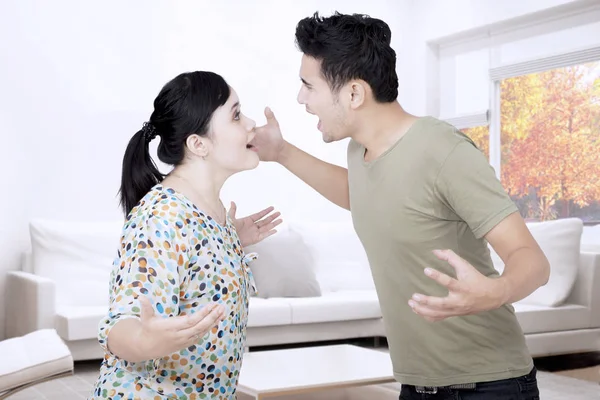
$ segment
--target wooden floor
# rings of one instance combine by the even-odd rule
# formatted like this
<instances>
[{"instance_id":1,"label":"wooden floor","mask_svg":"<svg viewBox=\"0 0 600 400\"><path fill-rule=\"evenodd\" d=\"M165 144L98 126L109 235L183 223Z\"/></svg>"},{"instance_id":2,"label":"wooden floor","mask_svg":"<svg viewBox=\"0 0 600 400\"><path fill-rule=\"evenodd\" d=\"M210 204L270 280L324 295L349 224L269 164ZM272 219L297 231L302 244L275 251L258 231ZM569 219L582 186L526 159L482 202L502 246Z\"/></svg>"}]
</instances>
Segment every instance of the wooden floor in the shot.
<instances>
[{"instance_id":1,"label":"wooden floor","mask_svg":"<svg viewBox=\"0 0 600 400\"><path fill-rule=\"evenodd\" d=\"M559 375L561 375L592 382L596 382L600 383L600 366L594 366L596 367L591 367L579 369L567 370L563 371L559 371L553 372Z\"/></svg>"}]
</instances>

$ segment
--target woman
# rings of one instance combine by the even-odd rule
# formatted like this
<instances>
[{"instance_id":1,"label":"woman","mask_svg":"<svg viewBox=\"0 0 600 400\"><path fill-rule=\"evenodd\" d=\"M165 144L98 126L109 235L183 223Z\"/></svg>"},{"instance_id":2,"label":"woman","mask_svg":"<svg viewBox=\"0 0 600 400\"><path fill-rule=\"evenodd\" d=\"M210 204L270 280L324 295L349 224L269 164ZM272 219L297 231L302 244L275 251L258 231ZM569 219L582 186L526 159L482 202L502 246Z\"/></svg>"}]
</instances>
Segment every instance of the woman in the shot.
<instances>
[{"instance_id":1,"label":"woman","mask_svg":"<svg viewBox=\"0 0 600 400\"><path fill-rule=\"evenodd\" d=\"M106 353L92 399L167 399L234 398L244 349L249 296L255 287L243 247L257 242L274 233L274 227L281 222L271 208L240 220L235 220L235 203L228 214L218 196L227 178L238 172L255 168L260 161L252 145L255 123L241 113L237 95L221 76L210 72L183 73L165 85L154 102L154 110L148 122L131 139L124 155L120 199L126 218L118 254L111 277L110 303L108 315L99 325L99 341ZM174 167L166 177L158 171L149 154L149 142L159 136L158 156L161 161Z\"/></svg>"}]
</instances>

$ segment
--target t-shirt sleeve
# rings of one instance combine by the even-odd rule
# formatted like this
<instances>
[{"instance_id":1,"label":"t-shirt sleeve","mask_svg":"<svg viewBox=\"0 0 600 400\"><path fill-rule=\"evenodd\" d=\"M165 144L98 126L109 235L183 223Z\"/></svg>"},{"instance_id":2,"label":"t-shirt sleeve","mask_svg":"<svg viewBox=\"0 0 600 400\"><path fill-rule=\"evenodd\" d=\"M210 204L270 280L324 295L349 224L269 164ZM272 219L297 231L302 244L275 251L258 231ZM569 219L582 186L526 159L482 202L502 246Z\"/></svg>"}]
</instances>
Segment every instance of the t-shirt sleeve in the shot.
<instances>
[{"instance_id":1,"label":"t-shirt sleeve","mask_svg":"<svg viewBox=\"0 0 600 400\"><path fill-rule=\"evenodd\" d=\"M189 256L183 231L186 227L179 221L168 221L156 216L150 216L144 227L136 227L135 231L123 245L120 250L118 264L111 274L109 310L107 316L100 322L98 337L99 343L106 353L117 357L108 350L108 336L111 328L119 321L126 318L140 318L141 312L140 296L146 296L153 306L155 315L165 317L179 315L180 272L189 263Z\"/></svg>"},{"instance_id":2,"label":"t-shirt sleeve","mask_svg":"<svg viewBox=\"0 0 600 400\"><path fill-rule=\"evenodd\" d=\"M466 222L477 238L482 238L495 226L510 214L518 211L518 209L505 190L496 176L494 170L479 149L467 140L463 140L458 143L448 155L442 165L436 180L435 191L440 200L459 218Z\"/></svg>"}]
</instances>

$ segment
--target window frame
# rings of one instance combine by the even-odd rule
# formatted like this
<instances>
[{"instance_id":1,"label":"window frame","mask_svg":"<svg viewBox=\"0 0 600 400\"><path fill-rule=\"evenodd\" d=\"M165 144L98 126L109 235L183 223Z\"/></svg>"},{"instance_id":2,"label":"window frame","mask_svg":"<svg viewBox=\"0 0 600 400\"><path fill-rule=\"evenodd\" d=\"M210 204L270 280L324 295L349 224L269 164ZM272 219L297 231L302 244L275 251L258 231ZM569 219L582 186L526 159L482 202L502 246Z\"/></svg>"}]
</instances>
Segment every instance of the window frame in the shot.
<instances>
[{"instance_id":1,"label":"window frame","mask_svg":"<svg viewBox=\"0 0 600 400\"><path fill-rule=\"evenodd\" d=\"M501 96L500 85L503 79L546 71L552 69L600 61L600 45L596 46L576 49L543 57L539 57L515 63L500 64L500 45L544 34L593 23L600 21L600 3L596 0L579 0L500 22L487 25L428 41L426 54L427 66L427 98L426 106L427 114L437 116L461 129L489 124L489 160L499 180L501 176L501 120L500 116ZM440 117L440 100L441 96L440 65L443 58L452 57L468 52L487 48L489 55L489 109L471 114ZM596 225L595 221L585 225ZM455 93L451 93L455 100Z\"/></svg>"}]
</instances>

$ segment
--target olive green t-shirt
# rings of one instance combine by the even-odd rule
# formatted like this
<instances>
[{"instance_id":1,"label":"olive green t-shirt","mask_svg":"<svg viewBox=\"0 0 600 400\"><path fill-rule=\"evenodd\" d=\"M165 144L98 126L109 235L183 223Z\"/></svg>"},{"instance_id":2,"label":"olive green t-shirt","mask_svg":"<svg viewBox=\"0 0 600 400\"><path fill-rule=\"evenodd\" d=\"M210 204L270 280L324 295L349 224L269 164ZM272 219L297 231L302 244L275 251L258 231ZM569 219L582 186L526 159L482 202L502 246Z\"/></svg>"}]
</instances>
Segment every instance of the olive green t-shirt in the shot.
<instances>
[{"instance_id":1,"label":"olive green t-shirt","mask_svg":"<svg viewBox=\"0 0 600 400\"><path fill-rule=\"evenodd\" d=\"M417 120L395 145L375 160L367 163L364 159L365 148L351 140L348 149L348 167L351 211L355 229L367 253L380 303L396 380L402 383L423 386L441 386L506 379L528 374L534 365L525 343L524 336L511 305L505 305L498 309L467 316L455 317L432 323L413 312L407 302L414 293L444 297L448 291L423 273L426 267L432 267L455 278L454 268L431 253L435 249L451 249L470 263L485 276L497 277L484 236L503 219L518 210L501 185L487 159L469 138L450 125L431 117L424 117Z\"/></svg>"}]
</instances>

